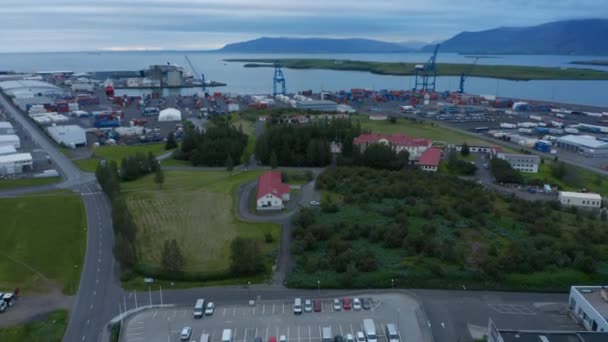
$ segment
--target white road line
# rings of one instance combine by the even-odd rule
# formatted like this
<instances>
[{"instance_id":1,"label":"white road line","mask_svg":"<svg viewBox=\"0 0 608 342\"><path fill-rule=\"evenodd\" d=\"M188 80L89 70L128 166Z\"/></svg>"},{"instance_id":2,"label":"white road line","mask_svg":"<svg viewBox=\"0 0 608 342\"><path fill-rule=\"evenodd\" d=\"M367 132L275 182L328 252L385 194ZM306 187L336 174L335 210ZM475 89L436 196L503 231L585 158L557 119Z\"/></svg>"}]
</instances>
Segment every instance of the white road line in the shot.
<instances>
[{"instance_id":1,"label":"white road line","mask_svg":"<svg viewBox=\"0 0 608 342\"><path fill-rule=\"evenodd\" d=\"M177 314L177 311L173 311L173 318L175 318Z\"/></svg>"},{"instance_id":2,"label":"white road line","mask_svg":"<svg viewBox=\"0 0 608 342\"><path fill-rule=\"evenodd\" d=\"M319 337L322 341L322 335L321 326L318 326L319 330Z\"/></svg>"},{"instance_id":3,"label":"white road line","mask_svg":"<svg viewBox=\"0 0 608 342\"><path fill-rule=\"evenodd\" d=\"M247 336L248 328L245 328L245 332L243 341L246 341L247 340Z\"/></svg>"},{"instance_id":4,"label":"white road line","mask_svg":"<svg viewBox=\"0 0 608 342\"><path fill-rule=\"evenodd\" d=\"M237 328L235 328L234 331L234 338L237 339Z\"/></svg>"},{"instance_id":5,"label":"white road line","mask_svg":"<svg viewBox=\"0 0 608 342\"><path fill-rule=\"evenodd\" d=\"M233 309L233 317L237 316L236 315L236 304Z\"/></svg>"},{"instance_id":6,"label":"white road line","mask_svg":"<svg viewBox=\"0 0 608 342\"><path fill-rule=\"evenodd\" d=\"M86 337L86 336L83 335L82 340L83 341L85 341Z\"/></svg>"},{"instance_id":7,"label":"white road line","mask_svg":"<svg viewBox=\"0 0 608 342\"><path fill-rule=\"evenodd\" d=\"M310 324L308 327L309 341L312 341L311 329Z\"/></svg>"},{"instance_id":8,"label":"white road line","mask_svg":"<svg viewBox=\"0 0 608 342\"><path fill-rule=\"evenodd\" d=\"M223 317L225 317L226 313L226 308L224 308L223 311Z\"/></svg>"},{"instance_id":9,"label":"white road line","mask_svg":"<svg viewBox=\"0 0 608 342\"><path fill-rule=\"evenodd\" d=\"M273 316L275 312L275 305L273 302L273 306L271 307L273 307L272 312Z\"/></svg>"},{"instance_id":10,"label":"white road line","mask_svg":"<svg viewBox=\"0 0 608 342\"><path fill-rule=\"evenodd\" d=\"M253 315L255 315L255 312L256 308L254 305L253 310Z\"/></svg>"},{"instance_id":11,"label":"white road line","mask_svg":"<svg viewBox=\"0 0 608 342\"><path fill-rule=\"evenodd\" d=\"M340 327L340 335L343 336L344 336L344 335L341 324L339 325Z\"/></svg>"},{"instance_id":12,"label":"white road line","mask_svg":"<svg viewBox=\"0 0 608 342\"><path fill-rule=\"evenodd\" d=\"M90 306L91 311L92 310L94 306L92 303Z\"/></svg>"},{"instance_id":13,"label":"white road line","mask_svg":"<svg viewBox=\"0 0 608 342\"><path fill-rule=\"evenodd\" d=\"M290 332L290 328L288 325L287 332L287 341L289 341Z\"/></svg>"},{"instance_id":14,"label":"white road line","mask_svg":"<svg viewBox=\"0 0 608 342\"><path fill-rule=\"evenodd\" d=\"M277 326L276 331L276 336L275 336L278 340L279 334L279 330Z\"/></svg>"},{"instance_id":15,"label":"white road line","mask_svg":"<svg viewBox=\"0 0 608 342\"><path fill-rule=\"evenodd\" d=\"M96 290L94 290L93 293L94 297L96 294Z\"/></svg>"},{"instance_id":16,"label":"white road line","mask_svg":"<svg viewBox=\"0 0 608 342\"><path fill-rule=\"evenodd\" d=\"M352 323L350 325L351 333L353 336L354 337L355 336L353 328Z\"/></svg>"},{"instance_id":17,"label":"white road line","mask_svg":"<svg viewBox=\"0 0 608 342\"><path fill-rule=\"evenodd\" d=\"M282 311L284 315L285 311L285 303L282 304L283 308L283 311Z\"/></svg>"},{"instance_id":18,"label":"white road line","mask_svg":"<svg viewBox=\"0 0 608 342\"><path fill-rule=\"evenodd\" d=\"M300 327L298 324L298 341L300 341Z\"/></svg>"},{"instance_id":19,"label":"white road line","mask_svg":"<svg viewBox=\"0 0 608 342\"><path fill-rule=\"evenodd\" d=\"M267 327L266 331L265 340L268 340L269 334L268 336L269 331L269 327Z\"/></svg>"},{"instance_id":20,"label":"white road line","mask_svg":"<svg viewBox=\"0 0 608 342\"><path fill-rule=\"evenodd\" d=\"M254 338L257 337L258 337L257 331L257 327L256 329L255 327Z\"/></svg>"},{"instance_id":21,"label":"white road line","mask_svg":"<svg viewBox=\"0 0 608 342\"><path fill-rule=\"evenodd\" d=\"M183 317L187 317L186 316L187 311L183 311Z\"/></svg>"},{"instance_id":22,"label":"white road line","mask_svg":"<svg viewBox=\"0 0 608 342\"><path fill-rule=\"evenodd\" d=\"M263 309L262 314L266 313L265 312L265 304L263 304Z\"/></svg>"},{"instance_id":23,"label":"white road line","mask_svg":"<svg viewBox=\"0 0 608 342\"><path fill-rule=\"evenodd\" d=\"M136 332L130 333L132 332L127 332L127 336L140 335L144 334L143 330L142 332Z\"/></svg>"}]
</instances>

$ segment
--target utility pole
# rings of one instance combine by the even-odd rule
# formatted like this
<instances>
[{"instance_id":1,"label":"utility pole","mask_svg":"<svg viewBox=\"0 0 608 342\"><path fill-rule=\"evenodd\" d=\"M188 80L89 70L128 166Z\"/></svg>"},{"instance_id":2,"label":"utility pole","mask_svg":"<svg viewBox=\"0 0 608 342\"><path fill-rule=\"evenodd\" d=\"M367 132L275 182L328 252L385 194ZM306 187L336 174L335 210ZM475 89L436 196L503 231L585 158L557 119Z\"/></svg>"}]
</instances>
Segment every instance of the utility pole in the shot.
<instances>
[{"instance_id":1,"label":"utility pole","mask_svg":"<svg viewBox=\"0 0 608 342\"><path fill-rule=\"evenodd\" d=\"M317 281L318 287L318 297L320 297L320 280Z\"/></svg>"},{"instance_id":2,"label":"utility pole","mask_svg":"<svg viewBox=\"0 0 608 342\"><path fill-rule=\"evenodd\" d=\"M162 307L163 304L162 290L162 286L159 285L160 293L160 301Z\"/></svg>"}]
</instances>

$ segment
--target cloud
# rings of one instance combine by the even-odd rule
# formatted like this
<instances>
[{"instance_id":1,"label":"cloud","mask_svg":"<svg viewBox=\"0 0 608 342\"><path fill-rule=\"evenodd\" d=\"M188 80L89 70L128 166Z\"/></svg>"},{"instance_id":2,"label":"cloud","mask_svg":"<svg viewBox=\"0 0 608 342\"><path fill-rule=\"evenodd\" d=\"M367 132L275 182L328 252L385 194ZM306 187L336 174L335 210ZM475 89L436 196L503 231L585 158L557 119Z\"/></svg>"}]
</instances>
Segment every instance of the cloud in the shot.
<instances>
[{"instance_id":1,"label":"cloud","mask_svg":"<svg viewBox=\"0 0 608 342\"><path fill-rule=\"evenodd\" d=\"M226 43L263 36L363 37L393 41L418 40L429 41L447 38L461 31L474 31L500 26L514 26L531 25L559 19L608 16L608 7L600 0L463 0L456 2L449 0L408 1L404 0L290 0L104 0L2 0L0 28L0 51L31 51L92 50L128 47L178 49L191 49L218 48Z\"/></svg>"}]
</instances>

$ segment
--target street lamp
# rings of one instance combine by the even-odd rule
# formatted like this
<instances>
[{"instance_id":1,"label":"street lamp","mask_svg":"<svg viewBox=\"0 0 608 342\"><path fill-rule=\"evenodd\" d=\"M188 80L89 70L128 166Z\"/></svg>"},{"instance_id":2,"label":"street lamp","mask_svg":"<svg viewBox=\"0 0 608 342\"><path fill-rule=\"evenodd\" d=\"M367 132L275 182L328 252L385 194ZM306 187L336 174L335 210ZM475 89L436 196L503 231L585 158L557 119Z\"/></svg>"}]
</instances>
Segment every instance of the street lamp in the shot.
<instances>
[{"instance_id":1,"label":"street lamp","mask_svg":"<svg viewBox=\"0 0 608 342\"><path fill-rule=\"evenodd\" d=\"M391 279L391 288L394 288L394 279Z\"/></svg>"},{"instance_id":2,"label":"street lamp","mask_svg":"<svg viewBox=\"0 0 608 342\"><path fill-rule=\"evenodd\" d=\"M253 299L251 297L251 291L250 287L251 283L252 282L248 281L248 294L249 300Z\"/></svg>"},{"instance_id":3,"label":"street lamp","mask_svg":"<svg viewBox=\"0 0 608 342\"><path fill-rule=\"evenodd\" d=\"M318 297L320 297L320 280L317 281L318 289Z\"/></svg>"}]
</instances>

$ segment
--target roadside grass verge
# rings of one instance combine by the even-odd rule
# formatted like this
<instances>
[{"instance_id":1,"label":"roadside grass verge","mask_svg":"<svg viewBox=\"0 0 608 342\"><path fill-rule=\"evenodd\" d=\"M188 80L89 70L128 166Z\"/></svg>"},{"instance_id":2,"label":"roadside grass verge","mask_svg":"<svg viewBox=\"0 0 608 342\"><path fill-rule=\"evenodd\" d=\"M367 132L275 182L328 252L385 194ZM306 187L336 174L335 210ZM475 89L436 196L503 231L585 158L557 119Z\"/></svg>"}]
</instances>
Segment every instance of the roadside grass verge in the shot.
<instances>
[{"instance_id":1,"label":"roadside grass verge","mask_svg":"<svg viewBox=\"0 0 608 342\"><path fill-rule=\"evenodd\" d=\"M0 190L12 189L15 188L30 187L46 185L57 183L61 181L61 177L54 177L50 178L33 178L10 180L0 180Z\"/></svg>"},{"instance_id":2,"label":"roadside grass verge","mask_svg":"<svg viewBox=\"0 0 608 342\"><path fill-rule=\"evenodd\" d=\"M61 287L66 294L74 294L77 290L86 247L86 217L83 204L80 198L74 194L63 192L50 192L14 198L0 198L0 216L3 220L2 227L3 237L0 241L0 288L19 288L27 292L44 292L49 286L46 278Z\"/></svg>"},{"instance_id":3,"label":"roadside grass verge","mask_svg":"<svg viewBox=\"0 0 608 342\"><path fill-rule=\"evenodd\" d=\"M5 342L39 341L61 341L67 327L68 321L68 310L59 310L50 313L42 319L33 321L26 324L4 328L0 328L0 341Z\"/></svg>"},{"instance_id":4,"label":"roadside grass verge","mask_svg":"<svg viewBox=\"0 0 608 342\"><path fill-rule=\"evenodd\" d=\"M109 162L114 161L120 164L122 158L133 155L137 153L143 153L147 155L150 152L157 156L170 151L165 150L165 143L153 143L155 144L134 145L101 146L97 148L93 149L93 154L91 158L88 158L74 161L75 163L81 170L89 172L94 172L100 160L104 159Z\"/></svg>"}]
</instances>

